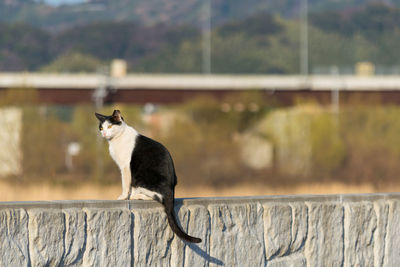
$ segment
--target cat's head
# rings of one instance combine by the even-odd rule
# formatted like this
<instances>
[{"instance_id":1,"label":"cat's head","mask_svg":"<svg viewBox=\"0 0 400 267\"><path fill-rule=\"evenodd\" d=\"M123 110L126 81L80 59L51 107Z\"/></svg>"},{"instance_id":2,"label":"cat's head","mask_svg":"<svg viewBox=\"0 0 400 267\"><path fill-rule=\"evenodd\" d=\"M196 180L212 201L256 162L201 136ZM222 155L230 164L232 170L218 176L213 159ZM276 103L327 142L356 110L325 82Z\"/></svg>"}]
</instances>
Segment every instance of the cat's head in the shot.
<instances>
[{"instance_id":1,"label":"cat's head","mask_svg":"<svg viewBox=\"0 0 400 267\"><path fill-rule=\"evenodd\" d=\"M114 110L113 114L110 116L103 115L98 113L95 113L95 115L99 121L99 130L104 138L108 140L110 140L116 136L118 136L123 130L125 126L124 120L119 110Z\"/></svg>"}]
</instances>

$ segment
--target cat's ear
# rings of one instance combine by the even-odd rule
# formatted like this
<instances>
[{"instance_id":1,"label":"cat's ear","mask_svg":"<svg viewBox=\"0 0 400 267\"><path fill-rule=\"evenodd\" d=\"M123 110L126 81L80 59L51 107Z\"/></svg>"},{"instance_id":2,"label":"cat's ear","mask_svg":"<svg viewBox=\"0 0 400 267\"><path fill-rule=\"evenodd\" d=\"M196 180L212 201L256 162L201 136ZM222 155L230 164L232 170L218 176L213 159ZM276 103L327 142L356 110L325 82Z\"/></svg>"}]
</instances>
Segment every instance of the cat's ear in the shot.
<instances>
[{"instance_id":1,"label":"cat's ear","mask_svg":"<svg viewBox=\"0 0 400 267\"><path fill-rule=\"evenodd\" d=\"M104 122L106 120L107 116L101 115L103 114L95 113L96 118L101 122Z\"/></svg>"},{"instance_id":2,"label":"cat's ear","mask_svg":"<svg viewBox=\"0 0 400 267\"><path fill-rule=\"evenodd\" d=\"M121 122L123 119L121 115L121 112L118 110L114 110L113 114L112 115L114 121Z\"/></svg>"}]
</instances>

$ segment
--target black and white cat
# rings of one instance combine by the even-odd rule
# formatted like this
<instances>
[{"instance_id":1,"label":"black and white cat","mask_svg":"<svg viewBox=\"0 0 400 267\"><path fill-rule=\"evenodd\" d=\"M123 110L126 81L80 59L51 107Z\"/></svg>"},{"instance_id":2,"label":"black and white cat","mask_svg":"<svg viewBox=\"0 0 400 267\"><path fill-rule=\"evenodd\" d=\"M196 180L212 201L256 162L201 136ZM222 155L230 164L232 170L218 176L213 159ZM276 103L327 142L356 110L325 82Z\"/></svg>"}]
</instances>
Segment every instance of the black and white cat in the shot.
<instances>
[{"instance_id":1,"label":"black and white cat","mask_svg":"<svg viewBox=\"0 0 400 267\"><path fill-rule=\"evenodd\" d=\"M99 129L102 135L109 143L109 151L111 156L120 168L122 179L122 193L118 199L121 200L130 199L155 200L164 205L170 227L179 237L186 241L196 243L202 242L200 238L190 236L183 232L177 224L175 217L174 206L174 189L177 182L177 179L172 158L167 149L161 144L151 139L140 134L133 128L126 124L119 110L115 110L111 116L107 116L95 113L96 117L100 121L99 125Z\"/></svg>"}]
</instances>

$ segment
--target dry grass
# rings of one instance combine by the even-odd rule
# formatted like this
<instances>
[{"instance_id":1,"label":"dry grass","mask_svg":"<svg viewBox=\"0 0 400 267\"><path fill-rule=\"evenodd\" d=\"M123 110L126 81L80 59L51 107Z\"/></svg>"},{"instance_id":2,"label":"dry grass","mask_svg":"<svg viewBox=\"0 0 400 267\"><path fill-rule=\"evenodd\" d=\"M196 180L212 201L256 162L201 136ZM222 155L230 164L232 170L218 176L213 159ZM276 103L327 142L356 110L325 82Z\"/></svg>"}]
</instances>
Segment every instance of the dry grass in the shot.
<instances>
[{"instance_id":1,"label":"dry grass","mask_svg":"<svg viewBox=\"0 0 400 267\"><path fill-rule=\"evenodd\" d=\"M176 189L176 197L212 197L235 196L268 195L305 194L338 194L361 193L368 193L390 191L400 191L400 185L383 187L377 190L370 184L354 185L350 185L339 183L322 183L320 184L305 184L292 187L287 186L277 187L270 187L262 185L251 185L247 184L224 188L216 188L203 186L199 187L184 188L179 186ZM113 200L117 198L121 191L120 185L103 186L86 184L73 187L68 187L45 184L24 186L11 184L4 181L0 183L0 201L29 201L52 200L71 200L86 199Z\"/></svg>"}]
</instances>

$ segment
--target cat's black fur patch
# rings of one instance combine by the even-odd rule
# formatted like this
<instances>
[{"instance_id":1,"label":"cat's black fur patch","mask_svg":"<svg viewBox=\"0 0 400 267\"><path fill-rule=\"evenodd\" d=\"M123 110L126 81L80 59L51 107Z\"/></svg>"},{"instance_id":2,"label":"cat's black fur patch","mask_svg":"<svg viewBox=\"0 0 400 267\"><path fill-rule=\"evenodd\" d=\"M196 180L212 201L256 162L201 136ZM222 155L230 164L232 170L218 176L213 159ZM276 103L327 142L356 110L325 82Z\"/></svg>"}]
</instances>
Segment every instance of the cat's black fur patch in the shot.
<instances>
[{"instance_id":1,"label":"cat's black fur patch","mask_svg":"<svg viewBox=\"0 0 400 267\"><path fill-rule=\"evenodd\" d=\"M95 116L98 118L99 122L99 129L101 129L102 125L105 121L107 121L114 125L121 125L123 118L124 117L120 117L121 119L122 120L118 120L118 117L114 116L115 115L107 116L97 113L95 113Z\"/></svg>"},{"instance_id":2,"label":"cat's black fur patch","mask_svg":"<svg viewBox=\"0 0 400 267\"><path fill-rule=\"evenodd\" d=\"M177 183L177 179L172 158L167 149L161 144L156 141L142 135L137 135L135 146L133 150L130 164L132 177L132 187L142 187L158 193L162 195L163 199L156 199L164 205L168 220L172 230L181 238L189 242L200 243L201 239L189 236L181 230L176 221L176 216L174 210L174 188Z\"/></svg>"},{"instance_id":3,"label":"cat's black fur patch","mask_svg":"<svg viewBox=\"0 0 400 267\"><path fill-rule=\"evenodd\" d=\"M163 195L171 190L165 187L173 188L177 184L172 158L166 148L159 143L149 138L139 134L136 139L135 147L133 151L130 165L133 179L132 186L137 187L142 187L159 193Z\"/></svg>"}]
</instances>

